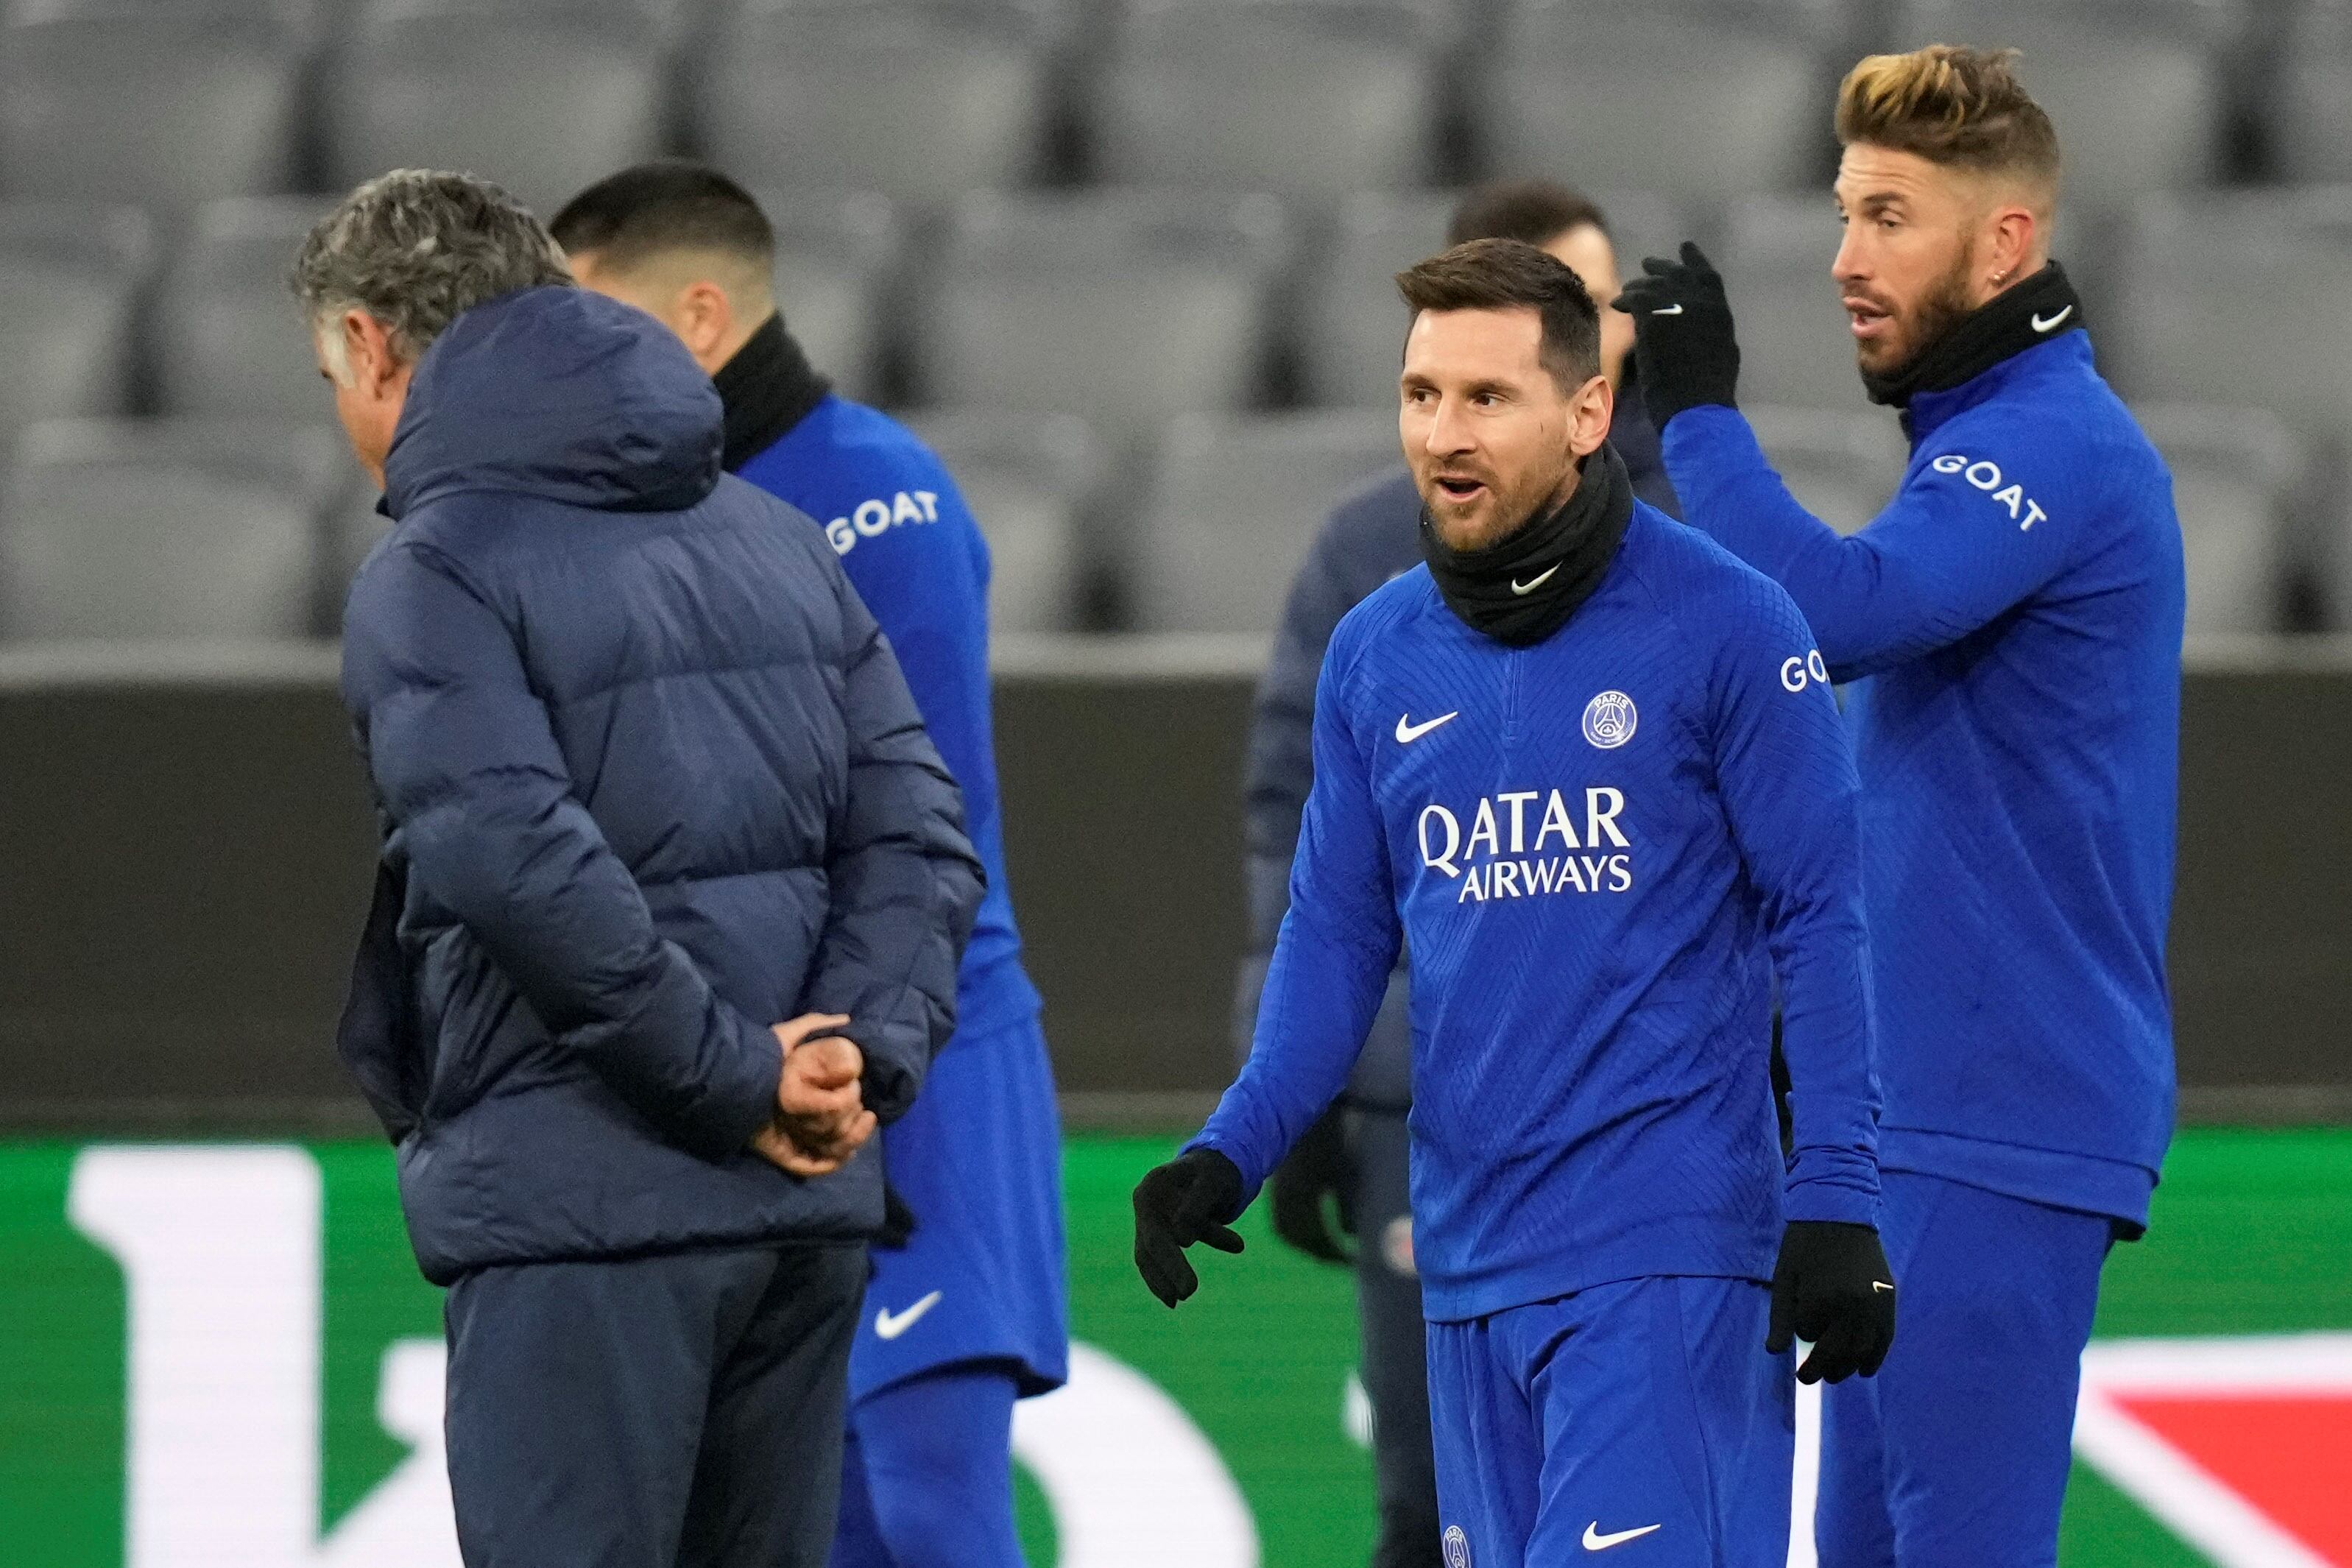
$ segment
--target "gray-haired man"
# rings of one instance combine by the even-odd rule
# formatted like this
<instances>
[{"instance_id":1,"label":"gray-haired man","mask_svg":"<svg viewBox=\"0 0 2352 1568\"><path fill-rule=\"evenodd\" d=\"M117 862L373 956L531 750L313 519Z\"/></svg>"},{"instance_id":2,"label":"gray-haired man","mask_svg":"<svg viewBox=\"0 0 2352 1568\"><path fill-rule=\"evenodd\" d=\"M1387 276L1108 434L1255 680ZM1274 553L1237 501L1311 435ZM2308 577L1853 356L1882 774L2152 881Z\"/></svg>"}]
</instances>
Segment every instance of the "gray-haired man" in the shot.
<instances>
[{"instance_id":1,"label":"gray-haired man","mask_svg":"<svg viewBox=\"0 0 2352 1568\"><path fill-rule=\"evenodd\" d=\"M465 176L402 171L362 185L309 236L293 278L354 450L382 483L395 529L359 574L347 611L343 687L383 813L383 867L338 1045L397 1146L404 1208L421 1266L449 1291L448 1452L461 1549L472 1568L817 1568L836 1517L847 1352L883 1205L880 1162L860 1147L908 1105L953 1023L958 958L982 890L955 787L929 742L895 661L814 521L720 471L720 401L683 346L653 318L574 287L544 228L495 188Z\"/></svg>"}]
</instances>

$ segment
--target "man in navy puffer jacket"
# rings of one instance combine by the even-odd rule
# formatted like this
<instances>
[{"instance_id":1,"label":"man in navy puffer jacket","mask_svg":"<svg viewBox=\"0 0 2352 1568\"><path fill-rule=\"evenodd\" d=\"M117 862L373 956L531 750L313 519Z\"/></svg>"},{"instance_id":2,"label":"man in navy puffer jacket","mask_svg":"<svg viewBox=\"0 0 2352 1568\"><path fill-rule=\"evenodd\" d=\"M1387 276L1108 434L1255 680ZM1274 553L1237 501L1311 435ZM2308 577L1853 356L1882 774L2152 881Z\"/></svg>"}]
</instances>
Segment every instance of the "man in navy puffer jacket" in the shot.
<instances>
[{"instance_id":1,"label":"man in navy puffer jacket","mask_svg":"<svg viewBox=\"0 0 2352 1568\"><path fill-rule=\"evenodd\" d=\"M908 1106L953 1025L958 958L983 889L955 786L926 737L895 659L814 522L720 471L721 409L709 381L665 328L639 312L573 288L544 228L495 189L463 176L401 172L363 185L310 234L294 276L354 449L383 482L394 530L359 574L347 609L344 689L384 816L383 869L339 1044L397 1145L404 1206L421 1266L449 1290L449 1458L461 1547L469 1565L823 1563L836 1508L846 1356L883 1197L879 1161L859 1145Z\"/></svg>"}]
</instances>

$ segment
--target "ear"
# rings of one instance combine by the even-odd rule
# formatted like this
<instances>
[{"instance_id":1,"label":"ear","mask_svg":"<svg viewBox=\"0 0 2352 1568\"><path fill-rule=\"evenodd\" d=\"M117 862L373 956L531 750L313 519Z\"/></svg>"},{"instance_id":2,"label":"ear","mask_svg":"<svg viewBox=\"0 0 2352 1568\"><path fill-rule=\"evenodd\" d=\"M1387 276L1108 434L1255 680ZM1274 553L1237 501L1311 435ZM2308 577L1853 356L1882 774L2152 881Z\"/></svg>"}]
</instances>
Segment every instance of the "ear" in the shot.
<instances>
[{"instance_id":1,"label":"ear","mask_svg":"<svg viewBox=\"0 0 2352 1568\"><path fill-rule=\"evenodd\" d=\"M2032 208L2016 203L1999 206L1986 218L1986 285L1990 293L1996 293L2019 281L2036 269L2035 258L2040 252L2043 226Z\"/></svg>"},{"instance_id":2,"label":"ear","mask_svg":"<svg viewBox=\"0 0 2352 1568\"><path fill-rule=\"evenodd\" d=\"M1592 376L1572 395L1570 400L1568 443L1571 454L1580 460L1597 451L1606 439L1613 418L1614 393L1605 373Z\"/></svg>"},{"instance_id":3,"label":"ear","mask_svg":"<svg viewBox=\"0 0 2352 1568\"><path fill-rule=\"evenodd\" d=\"M338 325L345 361L350 366L356 386L378 395L406 371L383 325L366 311L356 308L343 311Z\"/></svg>"},{"instance_id":4,"label":"ear","mask_svg":"<svg viewBox=\"0 0 2352 1568\"><path fill-rule=\"evenodd\" d=\"M735 312L728 292L715 282L704 279L688 285L677 298L674 316L680 338L696 359L706 362L717 356L734 333Z\"/></svg>"}]
</instances>

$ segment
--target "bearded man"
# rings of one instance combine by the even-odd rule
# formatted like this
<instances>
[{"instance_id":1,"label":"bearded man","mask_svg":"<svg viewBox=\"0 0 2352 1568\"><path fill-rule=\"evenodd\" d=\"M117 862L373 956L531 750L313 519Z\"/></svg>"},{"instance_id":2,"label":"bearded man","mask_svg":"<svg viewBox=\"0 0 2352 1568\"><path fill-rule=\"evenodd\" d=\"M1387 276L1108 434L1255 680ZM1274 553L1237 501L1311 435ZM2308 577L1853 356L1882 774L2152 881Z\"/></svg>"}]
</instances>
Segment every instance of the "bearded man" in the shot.
<instances>
[{"instance_id":1,"label":"bearded man","mask_svg":"<svg viewBox=\"0 0 2352 1568\"><path fill-rule=\"evenodd\" d=\"M1900 490L1870 527L1843 540L1790 497L1733 403L1738 358L1722 282L1694 246L1628 287L1617 305L1634 319L1641 378L1687 521L1786 588L1810 624L1832 680L1853 683L1846 707L1862 785L1863 859L1884 1112L1878 1133L1886 1247L1902 1286L1896 1351L1877 1378L1829 1391L1816 1538L1823 1568L2047 1568L2054 1562L2081 1361L2110 1244L2142 1233L2173 1122L2175 1074L2164 961L2174 864L2184 559L2168 472L2141 428L2096 372L2080 300L2049 249L2060 174L2056 134L2013 74L2014 54L1943 47L1864 59L1843 82L1836 114L1844 237L1832 266L1870 395L1899 410L1913 451Z\"/></svg>"}]
</instances>

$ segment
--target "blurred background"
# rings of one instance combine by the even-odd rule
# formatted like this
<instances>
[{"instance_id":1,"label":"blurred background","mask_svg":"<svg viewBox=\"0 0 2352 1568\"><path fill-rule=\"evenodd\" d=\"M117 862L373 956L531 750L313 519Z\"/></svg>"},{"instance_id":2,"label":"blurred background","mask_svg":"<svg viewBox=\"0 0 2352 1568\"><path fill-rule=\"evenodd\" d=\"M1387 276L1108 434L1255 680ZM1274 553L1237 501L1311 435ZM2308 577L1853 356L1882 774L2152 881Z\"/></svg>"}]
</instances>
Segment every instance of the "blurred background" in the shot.
<instances>
[{"instance_id":1,"label":"blurred background","mask_svg":"<svg viewBox=\"0 0 2352 1568\"><path fill-rule=\"evenodd\" d=\"M1235 1322L1291 1322L1228 1365L1173 1361L1116 1268L1125 1182L1229 1077L1231 978L1244 942L1238 793L1250 693L1292 572L1333 500L1397 458L1392 384L1404 318L1389 277L1438 246L1456 191L1489 176L1549 174L1591 192L1609 215L1623 268L1696 237L1727 275L1745 355L1740 400L1797 494L1841 529L1859 528L1893 489L1906 453L1893 417L1864 402L1832 284L1832 90L1860 54L1935 41L2016 45L2068 160L2056 252L2079 284L2100 362L2172 463L2190 579L2175 981L2188 1132L2150 1243L2131 1251L2101 1331L2138 1335L2352 1329L2352 0L0 0L0 1243L33 1266L0 1289L0 1322L50 1325L0 1346L0 1560L142 1563L124 1510L129 1261L70 1212L91 1139L304 1138L327 1192L323 1531L405 1471L374 1358L431 1326L430 1296L403 1262L383 1152L328 1044L373 861L373 828L333 687L343 586L384 523L347 455L283 279L301 234L349 185L394 165L470 169L550 214L582 185L657 153L706 157L760 193L780 234L777 292L791 328L845 392L903 414L958 474L994 550L999 736L1012 871L1070 1120L1078 1328L1177 1390L1236 1468L1271 1563L1360 1561L1370 1490L1348 1423L1344 1277L1256 1250ZM2305 1488L2299 1558L2218 1555L2104 1469L2078 1488L2070 1563L2352 1563L2352 1507L2338 1486ZM2297 1450L2339 1481L2352 1471L2352 1373ZM2236 1317L2217 1303L2233 1268L2269 1282ZM217 1560L277 1563L247 1542Z\"/></svg>"}]
</instances>

